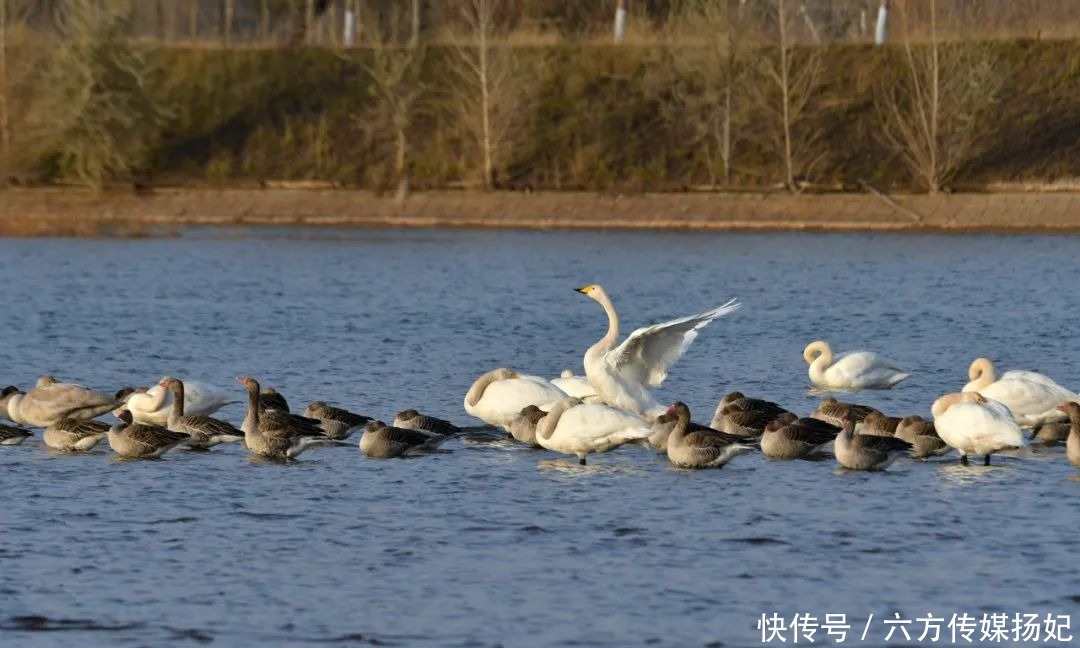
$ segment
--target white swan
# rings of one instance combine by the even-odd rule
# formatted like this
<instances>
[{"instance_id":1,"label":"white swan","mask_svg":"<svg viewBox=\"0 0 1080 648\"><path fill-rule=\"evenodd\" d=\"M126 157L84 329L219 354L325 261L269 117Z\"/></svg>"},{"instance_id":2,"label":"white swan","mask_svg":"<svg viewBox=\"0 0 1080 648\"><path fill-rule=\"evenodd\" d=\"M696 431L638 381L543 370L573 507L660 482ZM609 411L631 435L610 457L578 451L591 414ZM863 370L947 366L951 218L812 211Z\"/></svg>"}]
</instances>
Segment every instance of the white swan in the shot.
<instances>
[{"instance_id":1,"label":"white swan","mask_svg":"<svg viewBox=\"0 0 1080 648\"><path fill-rule=\"evenodd\" d=\"M521 415L521 410L530 405L545 407L566 398L567 394L544 379L530 376L521 376L505 368L499 368L481 375L472 385L464 398L464 408L467 413L489 424L509 430L511 422Z\"/></svg>"},{"instance_id":2,"label":"white swan","mask_svg":"<svg viewBox=\"0 0 1080 648\"><path fill-rule=\"evenodd\" d=\"M1025 442L1019 426L1008 408L1004 404L975 392L963 392L942 396L933 403L932 412L936 429L941 439L960 453L962 463L968 465L968 454L985 455L984 465L990 465L990 455L1000 450L1025 446Z\"/></svg>"},{"instance_id":3,"label":"white swan","mask_svg":"<svg viewBox=\"0 0 1080 648\"><path fill-rule=\"evenodd\" d=\"M889 389L910 376L895 363L873 352L863 351L855 351L843 353L835 356L829 344L824 341L815 341L806 346L803 355L804 359L809 365L808 373L811 383L819 389L832 389L848 391L870 389Z\"/></svg>"},{"instance_id":4,"label":"white swan","mask_svg":"<svg viewBox=\"0 0 1080 648\"><path fill-rule=\"evenodd\" d=\"M649 425L641 418L627 412L602 404L586 404L578 399L565 398L553 406L548 414L539 420L536 427L536 443L546 449L565 454L578 456L580 465L586 465L586 455L595 452L607 452L629 442L639 442L647 440L651 432Z\"/></svg>"},{"instance_id":5,"label":"white swan","mask_svg":"<svg viewBox=\"0 0 1080 648\"><path fill-rule=\"evenodd\" d=\"M135 422L151 425L166 426L173 402L172 390L161 386L172 378L166 375L159 383L145 392L134 392L125 397L124 408L131 412ZM184 415L209 416L226 405L241 402L233 394L223 389L198 381L184 379L183 383L184 387Z\"/></svg>"},{"instance_id":6,"label":"white swan","mask_svg":"<svg viewBox=\"0 0 1080 648\"><path fill-rule=\"evenodd\" d=\"M600 402L599 397L595 389L589 382L587 378L574 375L572 371L568 369L563 371L559 377L549 380L552 384L571 397L578 398L587 403L594 402Z\"/></svg>"},{"instance_id":7,"label":"white swan","mask_svg":"<svg viewBox=\"0 0 1080 648\"><path fill-rule=\"evenodd\" d=\"M715 319L739 309L741 305L735 300L706 312L665 322L635 330L620 344L616 346L619 335L619 317L610 299L601 286L593 284L576 290L601 304L608 318L608 330L604 337L587 350L584 359L586 375L601 401L611 406L641 415L651 421L664 413L667 408L659 403L649 391L649 387L659 386L667 376L668 368L678 360L697 336L699 331Z\"/></svg>"},{"instance_id":8,"label":"white swan","mask_svg":"<svg viewBox=\"0 0 1080 648\"><path fill-rule=\"evenodd\" d=\"M1020 426L1033 427L1048 422L1064 421L1068 416L1057 407L1066 402L1080 402L1080 396L1063 387L1045 375L1028 371L1008 371L998 377L992 362L986 358L978 358L969 366L969 383L963 388L962 392L977 392L987 398L1003 403L1011 412Z\"/></svg>"}]
</instances>

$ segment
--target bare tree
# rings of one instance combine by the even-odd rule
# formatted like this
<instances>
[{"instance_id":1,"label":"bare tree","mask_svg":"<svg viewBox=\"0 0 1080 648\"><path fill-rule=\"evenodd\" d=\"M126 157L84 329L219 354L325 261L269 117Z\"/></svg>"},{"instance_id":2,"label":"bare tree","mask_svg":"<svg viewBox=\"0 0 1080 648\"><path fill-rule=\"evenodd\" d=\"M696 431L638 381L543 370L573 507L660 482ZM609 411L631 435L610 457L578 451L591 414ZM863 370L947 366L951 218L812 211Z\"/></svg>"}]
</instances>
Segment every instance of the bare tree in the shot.
<instances>
[{"instance_id":1,"label":"bare tree","mask_svg":"<svg viewBox=\"0 0 1080 648\"><path fill-rule=\"evenodd\" d=\"M62 37L51 48L35 98L38 104L33 114L36 137L35 157L44 162L46 175L73 176L89 186L98 187L108 178L132 178L140 169L159 134L167 113L149 91L153 76L152 69L139 49L133 46L129 36L131 11L128 0L108 0L102 3L72 3Z\"/></svg>"},{"instance_id":2,"label":"bare tree","mask_svg":"<svg viewBox=\"0 0 1080 648\"><path fill-rule=\"evenodd\" d=\"M521 64L512 48L495 42L498 32L495 17L500 0L467 0L462 11L465 33L456 41L452 56L452 78L447 88L452 111L478 152L483 186L489 189L494 187L496 175L514 142L514 130L531 98L528 86L530 80L523 72Z\"/></svg>"},{"instance_id":3,"label":"bare tree","mask_svg":"<svg viewBox=\"0 0 1080 648\"><path fill-rule=\"evenodd\" d=\"M7 25L8 21L7 10L7 0L0 0L0 158L6 164L10 158L10 122L8 101Z\"/></svg>"},{"instance_id":4,"label":"bare tree","mask_svg":"<svg viewBox=\"0 0 1080 648\"><path fill-rule=\"evenodd\" d=\"M985 117L994 104L1002 84L1002 74L996 69L993 48L984 43L974 42L943 44L938 40L936 0L930 0L930 43L914 46L906 32L900 76L882 81L876 100L882 124L881 134L885 143L898 152L913 174L921 180L930 193L939 192L955 175L959 168L975 154L983 141Z\"/></svg>"},{"instance_id":5,"label":"bare tree","mask_svg":"<svg viewBox=\"0 0 1080 648\"><path fill-rule=\"evenodd\" d=\"M409 153L409 134L416 116L418 101L425 90L420 74L425 52L423 48L406 43L398 36L399 26L403 23L393 11L389 21L390 29L384 29L376 17L371 16L367 22L370 26L366 33L367 48L360 50L339 50L341 56L357 64L365 71L368 83L367 92L370 103L361 120L365 132L377 149L392 149L393 177L396 183L396 195L399 200L404 199L409 189L408 157Z\"/></svg>"},{"instance_id":6,"label":"bare tree","mask_svg":"<svg viewBox=\"0 0 1080 648\"><path fill-rule=\"evenodd\" d=\"M774 9L771 13L775 23L773 46L762 51L759 64L766 83L754 85L759 104L768 117L765 125L773 134L773 141L783 161L785 186L792 192L800 191L800 178L808 173L813 165L813 150L818 138L803 126L810 111L821 73L821 56L818 48L796 47L790 33L788 0L773 0Z\"/></svg>"},{"instance_id":7,"label":"bare tree","mask_svg":"<svg viewBox=\"0 0 1080 648\"><path fill-rule=\"evenodd\" d=\"M710 177L710 182L715 188L721 179L726 184L731 184L735 92L743 78L741 41L744 28L741 3L734 6L725 0L689 0L684 11L675 21L675 37L670 48L676 81L672 87L673 104L670 117L680 123L688 123L694 131L695 140L704 154Z\"/></svg>"}]
</instances>

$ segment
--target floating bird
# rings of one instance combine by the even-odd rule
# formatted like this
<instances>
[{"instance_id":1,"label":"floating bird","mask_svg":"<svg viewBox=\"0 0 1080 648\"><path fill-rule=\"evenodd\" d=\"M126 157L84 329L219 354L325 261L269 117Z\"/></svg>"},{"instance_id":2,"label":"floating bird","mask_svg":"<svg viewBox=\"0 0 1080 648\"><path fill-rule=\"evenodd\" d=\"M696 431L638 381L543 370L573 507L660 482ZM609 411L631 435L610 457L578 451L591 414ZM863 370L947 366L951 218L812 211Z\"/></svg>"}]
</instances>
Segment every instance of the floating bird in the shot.
<instances>
[{"instance_id":1,"label":"floating bird","mask_svg":"<svg viewBox=\"0 0 1080 648\"><path fill-rule=\"evenodd\" d=\"M264 409L279 410L287 413L291 412L289 405L285 397L273 387L266 387L261 389L259 397L260 406Z\"/></svg>"},{"instance_id":2,"label":"floating bird","mask_svg":"<svg viewBox=\"0 0 1080 648\"><path fill-rule=\"evenodd\" d=\"M189 445L192 449L208 449L218 444L238 442L244 440L244 433L228 422L205 415L185 414L187 400L185 383L179 379L166 377L159 385L172 393L172 405L167 420L167 428L172 431L186 433L191 437Z\"/></svg>"},{"instance_id":3,"label":"floating bird","mask_svg":"<svg viewBox=\"0 0 1080 648\"><path fill-rule=\"evenodd\" d=\"M1070 402L1061 406L1063 410L1068 416L1070 420L1070 434L1067 440L1066 449L1067 458L1073 466L1080 468L1080 405L1074 402Z\"/></svg>"},{"instance_id":4,"label":"floating bird","mask_svg":"<svg viewBox=\"0 0 1080 648\"><path fill-rule=\"evenodd\" d=\"M969 383L964 386L962 392L977 392L986 398L999 402L1008 407L1017 423L1023 427L1034 427L1047 422L1065 421L1068 417L1057 406L1067 401L1080 402L1080 396L1063 387L1045 375L1028 371L1008 371L998 377L994 366L988 358L977 358L969 367Z\"/></svg>"},{"instance_id":5,"label":"floating bird","mask_svg":"<svg viewBox=\"0 0 1080 648\"><path fill-rule=\"evenodd\" d=\"M139 388L126 388L117 393L118 398L128 390L133 390L124 395L122 408L131 412L135 422L159 426L166 426L173 405L174 393L163 385L173 377L165 376L155 385L141 392ZM189 416L209 416L226 405L240 402L236 395L220 388L196 380L184 380L184 413Z\"/></svg>"},{"instance_id":6,"label":"floating bird","mask_svg":"<svg viewBox=\"0 0 1080 648\"><path fill-rule=\"evenodd\" d=\"M794 421L775 420L766 427L760 441L761 449L766 456L775 459L789 460L802 458L821 451L824 447L833 442L840 431L839 427L815 418L802 418Z\"/></svg>"},{"instance_id":7,"label":"floating bird","mask_svg":"<svg viewBox=\"0 0 1080 648\"><path fill-rule=\"evenodd\" d=\"M811 383L819 389L851 391L873 389L889 389L910 376L895 363L875 353L864 351L855 351L843 353L834 357L833 351L826 341L815 341L806 346L803 356L809 367L808 373Z\"/></svg>"},{"instance_id":8,"label":"floating bird","mask_svg":"<svg viewBox=\"0 0 1080 648\"><path fill-rule=\"evenodd\" d=\"M715 430L691 430L691 419L689 407L681 402L676 402L666 413L676 415L676 422L667 440L667 455L670 462L677 467L692 469L721 468L734 457L752 450L752 447L741 444L742 438Z\"/></svg>"},{"instance_id":9,"label":"floating bird","mask_svg":"<svg viewBox=\"0 0 1080 648\"><path fill-rule=\"evenodd\" d=\"M578 456L580 465L586 465L586 456L591 453L610 451L624 444L634 442L645 442L651 433L648 423L634 414L606 405L595 403L586 404L578 399L566 398L554 405L546 416L538 422L536 430L536 442L543 448L564 454Z\"/></svg>"},{"instance_id":10,"label":"floating bird","mask_svg":"<svg viewBox=\"0 0 1080 648\"><path fill-rule=\"evenodd\" d=\"M601 401L611 406L637 414L651 421L665 412L665 408L650 393L649 388L659 386L667 376L668 370L685 352L701 330L714 320L739 309L741 305L733 300L710 311L637 329L616 347L619 336L619 317L610 299L600 285L592 284L576 290L601 304L608 318L608 331L599 341L588 349L584 358L586 375Z\"/></svg>"},{"instance_id":11,"label":"floating bird","mask_svg":"<svg viewBox=\"0 0 1080 648\"><path fill-rule=\"evenodd\" d=\"M303 416L317 421L326 436L331 439L343 440L374 419L370 417L361 415L342 408L334 407L320 400L312 403L305 409Z\"/></svg>"},{"instance_id":12,"label":"floating bird","mask_svg":"<svg viewBox=\"0 0 1080 648\"><path fill-rule=\"evenodd\" d=\"M952 450L938 434L934 423L925 420L920 416L910 416L901 420L895 432L895 436L912 444L913 448L911 455L914 458L923 459L944 454Z\"/></svg>"},{"instance_id":13,"label":"floating bird","mask_svg":"<svg viewBox=\"0 0 1080 648\"><path fill-rule=\"evenodd\" d=\"M19 445L33 434L31 431L20 427L0 424L0 445Z\"/></svg>"},{"instance_id":14,"label":"floating bird","mask_svg":"<svg viewBox=\"0 0 1080 648\"><path fill-rule=\"evenodd\" d=\"M783 417L787 422L796 418L794 414L786 411L778 413L771 410L762 411L754 410L734 410L732 405L728 405L719 412L714 418L712 427L720 431L747 439L755 439L761 436L768 424Z\"/></svg>"},{"instance_id":15,"label":"floating bird","mask_svg":"<svg viewBox=\"0 0 1080 648\"><path fill-rule=\"evenodd\" d=\"M862 420L857 422L856 427L858 432L865 435L886 436L895 436L897 428L901 422L902 419L895 417L889 417L877 410L873 410L865 416Z\"/></svg>"},{"instance_id":16,"label":"floating bird","mask_svg":"<svg viewBox=\"0 0 1080 648\"><path fill-rule=\"evenodd\" d=\"M363 434L360 439L359 448L366 456L374 458L391 458L414 454L434 451L448 437L441 435L414 430L388 426L383 421L372 421L365 426Z\"/></svg>"},{"instance_id":17,"label":"floating bird","mask_svg":"<svg viewBox=\"0 0 1080 648\"><path fill-rule=\"evenodd\" d=\"M119 403L111 396L80 385L58 382L51 376L46 375L39 378L35 387L26 393L10 386L1 391L0 403L5 407L8 419L18 424L44 428L65 418L71 418L79 420L89 420L113 410Z\"/></svg>"},{"instance_id":18,"label":"floating bird","mask_svg":"<svg viewBox=\"0 0 1080 648\"><path fill-rule=\"evenodd\" d=\"M1025 443L1018 424L1007 406L997 401L986 397L977 392L963 392L942 396L933 403L932 412L936 429L941 438L960 453L962 464L968 465L968 454L985 455L984 465L990 466L990 455L1001 450L1023 447Z\"/></svg>"},{"instance_id":19,"label":"floating bird","mask_svg":"<svg viewBox=\"0 0 1080 648\"><path fill-rule=\"evenodd\" d=\"M99 442L107 437L110 427L107 423L96 421L85 421L74 419L63 419L43 429L43 441L46 446L62 452L86 452L92 450Z\"/></svg>"},{"instance_id":20,"label":"floating bird","mask_svg":"<svg viewBox=\"0 0 1080 648\"><path fill-rule=\"evenodd\" d=\"M241 427L245 435L245 444L249 451L262 456L282 460L293 459L309 448L322 445L334 444L335 442L323 436L321 429L304 423L288 413L277 410L260 411L260 385L254 378L241 376L236 379L249 393L248 410Z\"/></svg>"},{"instance_id":21,"label":"floating bird","mask_svg":"<svg viewBox=\"0 0 1080 648\"><path fill-rule=\"evenodd\" d=\"M472 385L465 396L464 407L467 413L489 424L502 428L508 432L511 422L519 416L522 409L530 405L546 407L568 396L548 381L542 379L520 375L505 368L499 368L481 375Z\"/></svg>"},{"instance_id":22,"label":"floating bird","mask_svg":"<svg viewBox=\"0 0 1080 648\"><path fill-rule=\"evenodd\" d=\"M651 433L648 440L650 445L660 452L667 453L667 443L670 433L675 427L678 421L678 415L674 412L665 412L654 421L651 428ZM708 433L712 432L724 434L719 430L690 421L688 429L689 432L697 432L699 431Z\"/></svg>"},{"instance_id":23,"label":"floating bird","mask_svg":"<svg viewBox=\"0 0 1080 648\"><path fill-rule=\"evenodd\" d=\"M108 441L111 448L121 457L133 459L154 459L182 444L190 441L189 435L181 432L175 432L159 426L135 423L130 411L124 410L118 415L122 424L113 426L108 430Z\"/></svg>"},{"instance_id":24,"label":"floating bird","mask_svg":"<svg viewBox=\"0 0 1080 648\"><path fill-rule=\"evenodd\" d=\"M461 428L446 420L421 414L416 409L406 409L396 414L393 424L394 427L432 433L444 436L456 435L461 432Z\"/></svg>"},{"instance_id":25,"label":"floating bird","mask_svg":"<svg viewBox=\"0 0 1080 648\"><path fill-rule=\"evenodd\" d=\"M834 441L834 453L840 465L850 470L884 470L899 457L913 449L910 443L894 437L859 434L855 430L857 422L854 417L845 415L843 419L844 426Z\"/></svg>"},{"instance_id":26,"label":"floating bird","mask_svg":"<svg viewBox=\"0 0 1080 648\"><path fill-rule=\"evenodd\" d=\"M576 376L568 369L563 371L559 377L550 380L550 382L570 397L578 398L587 403L592 402L600 402L599 397L594 387L591 385L586 377Z\"/></svg>"},{"instance_id":27,"label":"floating bird","mask_svg":"<svg viewBox=\"0 0 1080 648\"><path fill-rule=\"evenodd\" d=\"M843 427L843 416L852 417L856 422L862 421L868 415L875 410L869 406L839 402L835 397L825 397L816 410L811 414L811 418L816 418L841 428Z\"/></svg>"},{"instance_id":28,"label":"floating bird","mask_svg":"<svg viewBox=\"0 0 1080 648\"><path fill-rule=\"evenodd\" d=\"M1032 432L1032 440L1036 440L1045 443L1059 443L1067 440L1069 436L1071 428L1071 423L1067 421L1063 422L1045 422L1033 427Z\"/></svg>"},{"instance_id":29,"label":"floating bird","mask_svg":"<svg viewBox=\"0 0 1080 648\"><path fill-rule=\"evenodd\" d=\"M522 409L519 417L510 423L509 435L517 441L531 445L538 446L536 439L536 429L539 421L548 414L535 405L531 405Z\"/></svg>"}]
</instances>

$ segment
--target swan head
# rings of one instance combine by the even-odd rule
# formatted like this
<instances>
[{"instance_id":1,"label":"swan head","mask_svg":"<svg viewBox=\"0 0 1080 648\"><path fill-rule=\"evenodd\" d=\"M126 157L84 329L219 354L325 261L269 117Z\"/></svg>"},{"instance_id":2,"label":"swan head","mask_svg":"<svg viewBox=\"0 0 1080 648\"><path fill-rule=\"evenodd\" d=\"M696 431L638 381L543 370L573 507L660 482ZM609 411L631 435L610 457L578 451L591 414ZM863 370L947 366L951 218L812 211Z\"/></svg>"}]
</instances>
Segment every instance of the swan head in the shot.
<instances>
[{"instance_id":1,"label":"swan head","mask_svg":"<svg viewBox=\"0 0 1080 648\"><path fill-rule=\"evenodd\" d=\"M490 373L493 381L497 380L516 379L520 377L518 373L506 368L499 368Z\"/></svg>"},{"instance_id":2,"label":"swan head","mask_svg":"<svg viewBox=\"0 0 1080 648\"><path fill-rule=\"evenodd\" d=\"M563 378L571 378L574 376L573 371L569 369L566 369L561 372L560 377Z\"/></svg>"},{"instance_id":3,"label":"swan head","mask_svg":"<svg viewBox=\"0 0 1080 648\"><path fill-rule=\"evenodd\" d=\"M54 376L50 375L41 375L37 380L35 386L39 388L55 384L57 382Z\"/></svg>"},{"instance_id":4,"label":"swan head","mask_svg":"<svg viewBox=\"0 0 1080 648\"><path fill-rule=\"evenodd\" d=\"M603 289L599 284L590 284L574 290L596 301L603 301L601 300L607 296Z\"/></svg>"},{"instance_id":5,"label":"swan head","mask_svg":"<svg viewBox=\"0 0 1080 648\"><path fill-rule=\"evenodd\" d=\"M827 342L819 340L810 343L805 348L803 354L804 360L807 364L811 364L819 357L827 353L831 353L831 349Z\"/></svg>"}]
</instances>

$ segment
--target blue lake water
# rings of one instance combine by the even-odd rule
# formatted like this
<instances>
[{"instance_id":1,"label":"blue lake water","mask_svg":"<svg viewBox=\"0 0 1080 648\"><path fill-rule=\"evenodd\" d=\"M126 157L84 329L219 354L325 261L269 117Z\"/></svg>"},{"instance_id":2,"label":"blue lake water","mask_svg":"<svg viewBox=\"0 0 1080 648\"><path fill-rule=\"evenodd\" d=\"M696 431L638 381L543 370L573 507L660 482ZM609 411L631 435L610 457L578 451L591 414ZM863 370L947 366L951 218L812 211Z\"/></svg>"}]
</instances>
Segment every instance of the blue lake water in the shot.
<instances>
[{"instance_id":1,"label":"blue lake water","mask_svg":"<svg viewBox=\"0 0 1080 648\"><path fill-rule=\"evenodd\" d=\"M87 456L50 456L37 437L22 446L0 448L0 645L365 645L430 646L747 646L761 643L761 614L846 614L854 641L874 614L864 646L886 645L883 618L1002 612L1077 615L1080 481L1059 447L995 458L992 469L958 467L954 456L924 464L904 459L882 474L845 473L832 462L777 462L746 454L718 471L680 472L651 450L633 447L593 457L588 465L510 443L449 442L437 455L407 460L367 460L354 447L311 450L290 466L253 461L236 445L204 453L173 452L160 462L116 462L108 448ZM600 306L571 290L592 281L605 285L629 330L740 298L746 307L706 328L658 392L665 400L683 399L707 423L720 396L733 389L778 401L805 415L814 408L801 351L810 340L829 339L837 350L874 349L909 367L914 376L895 390L849 396L897 416L928 413L933 398L963 386L969 361L985 354L1003 367L1041 370L1073 389L1080 387L1080 333L1070 299L1080 268L1076 237L420 231L268 230L240 233L193 230L168 240L0 240L0 278L5 298L0 383L27 386L42 372L109 391L172 374L235 388L234 375L249 374L285 393L297 410L318 398L386 419L407 406L470 425L462 398L475 376L498 365L545 376L581 366L582 354L606 329ZM244 409L235 404L220 414L238 424Z\"/></svg>"}]
</instances>

